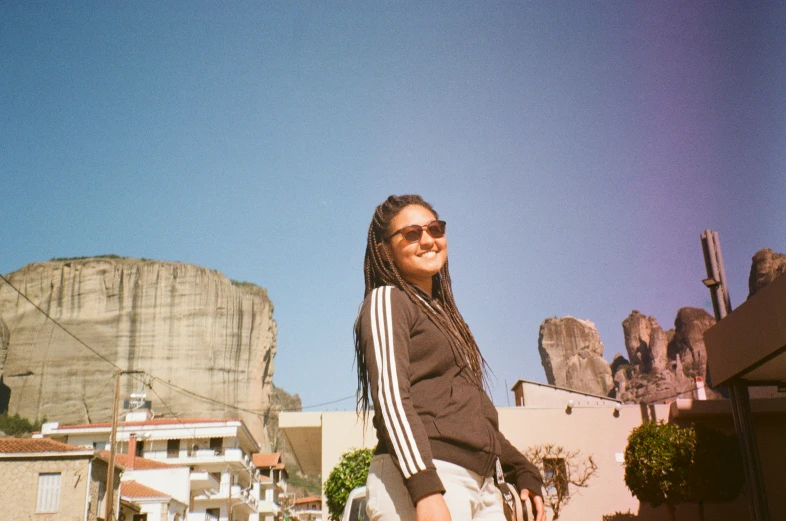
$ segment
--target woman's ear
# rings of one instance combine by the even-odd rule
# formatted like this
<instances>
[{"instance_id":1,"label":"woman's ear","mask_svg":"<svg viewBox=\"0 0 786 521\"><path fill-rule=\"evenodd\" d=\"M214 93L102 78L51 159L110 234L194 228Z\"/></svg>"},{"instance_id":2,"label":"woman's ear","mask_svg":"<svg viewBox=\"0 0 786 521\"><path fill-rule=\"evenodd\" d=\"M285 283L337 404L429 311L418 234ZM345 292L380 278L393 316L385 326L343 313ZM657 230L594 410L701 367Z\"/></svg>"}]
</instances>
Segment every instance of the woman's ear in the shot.
<instances>
[{"instance_id":1,"label":"woman's ear","mask_svg":"<svg viewBox=\"0 0 786 521\"><path fill-rule=\"evenodd\" d=\"M384 260L391 258L390 245L386 242L379 242L376 246L379 256Z\"/></svg>"}]
</instances>

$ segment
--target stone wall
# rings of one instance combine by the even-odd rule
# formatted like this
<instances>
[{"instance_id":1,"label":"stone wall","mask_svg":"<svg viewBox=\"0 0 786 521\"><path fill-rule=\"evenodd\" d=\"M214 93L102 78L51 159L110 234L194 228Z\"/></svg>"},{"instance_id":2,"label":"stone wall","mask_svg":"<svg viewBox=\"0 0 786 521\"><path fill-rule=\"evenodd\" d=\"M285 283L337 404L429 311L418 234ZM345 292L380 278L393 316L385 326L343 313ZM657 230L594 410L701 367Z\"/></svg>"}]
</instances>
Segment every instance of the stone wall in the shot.
<instances>
[{"instance_id":1,"label":"stone wall","mask_svg":"<svg viewBox=\"0 0 786 521\"><path fill-rule=\"evenodd\" d=\"M85 521L85 505L88 483L91 479L88 473L89 458L72 459L58 458L37 460L25 458L10 460L5 458L0 460L0 505L2 505L2 519L14 520L33 519L40 521ZM59 508L57 512L49 513L36 513L39 473L61 472L61 486Z\"/></svg>"}]
</instances>

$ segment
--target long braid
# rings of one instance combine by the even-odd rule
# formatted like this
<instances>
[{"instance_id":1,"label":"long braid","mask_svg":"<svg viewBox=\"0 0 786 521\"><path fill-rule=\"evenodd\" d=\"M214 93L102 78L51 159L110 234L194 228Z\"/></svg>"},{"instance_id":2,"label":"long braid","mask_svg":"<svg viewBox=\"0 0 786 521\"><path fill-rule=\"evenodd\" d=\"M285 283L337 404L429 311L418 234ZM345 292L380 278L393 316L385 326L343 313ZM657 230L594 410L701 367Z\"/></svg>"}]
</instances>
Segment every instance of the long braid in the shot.
<instances>
[{"instance_id":1,"label":"long braid","mask_svg":"<svg viewBox=\"0 0 786 521\"><path fill-rule=\"evenodd\" d=\"M376 288L387 285L395 286L404 292L449 339L458 359L458 364L466 364L470 370L469 375L480 388L486 385L486 363L469 328L458 310L453 295L447 261L440 271L434 277L434 297L443 309L444 315L438 312L430 305L417 295L416 291L400 275L386 248L378 248L388 233L390 222L406 205L418 205L427 209L438 218L437 212L418 195L389 196L386 201L377 207L369 227L364 263L365 297ZM355 323L354 334L355 352L358 377L357 400L357 411L367 413L370 408L369 385L365 354L359 339L360 316Z\"/></svg>"}]
</instances>

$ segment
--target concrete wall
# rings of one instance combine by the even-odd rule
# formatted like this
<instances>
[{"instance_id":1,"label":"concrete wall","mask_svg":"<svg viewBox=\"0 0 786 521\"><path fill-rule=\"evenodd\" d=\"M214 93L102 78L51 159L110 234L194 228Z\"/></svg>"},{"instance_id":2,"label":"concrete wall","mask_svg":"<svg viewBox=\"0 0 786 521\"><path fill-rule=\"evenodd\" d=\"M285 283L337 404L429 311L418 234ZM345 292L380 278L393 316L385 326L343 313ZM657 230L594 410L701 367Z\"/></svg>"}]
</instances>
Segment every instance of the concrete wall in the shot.
<instances>
[{"instance_id":1,"label":"concrete wall","mask_svg":"<svg viewBox=\"0 0 786 521\"><path fill-rule=\"evenodd\" d=\"M670 405L659 405L624 405L616 415L613 405L598 407L574 407L569 413L563 408L541 408L509 407L499 408L500 428L513 445L523 451L532 446L547 443L561 445L570 450L580 450L583 455L591 455L598 467L596 474L590 479L586 488L574 489L570 500L561 513L559 521L669 521L669 515L665 506L656 509L640 503L630 492L624 482L624 453L631 430L646 421L658 420L671 421L684 425L700 422L728 432L734 432L730 414L670 419ZM773 519L778 519L786 510L786 495L780 492L786 479L786 413L754 414L754 423L762 456L762 465ZM324 482L344 452L352 448L373 447L377 439L370 423L364 428L354 412L325 412L321 414L322 476ZM750 519L746 498L742 496L732 503L705 505L705 519L717 521L745 521ZM677 507L677 519L684 521L698 520L698 506L690 504ZM322 511L327 520L326 506Z\"/></svg>"},{"instance_id":2,"label":"concrete wall","mask_svg":"<svg viewBox=\"0 0 786 521\"><path fill-rule=\"evenodd\" d=\"M190 498L190 469L187 467L177 467L175 468L140 470L131 470L127 469L123 474L123 481L136 481L141 484L169 495L178 501L184 504L189 504Z\"/></svg>"},{"instance_id":3,"label":"concrete wall","mask_svg":"<svg viewBox=\"0 0 786 521\"><path fill-rule=\"evenodd\" d=\"M2 519L14 520L33 519L40 521L84 521L87 491L89 480L89 458L80 459L58 459L36 460L28 459L0 460L0 503L2 510ZM61 472L61 486L58 512L52 513L36 513L36 508L39 473L52 473Z\"/></svg>"}]
</instances>

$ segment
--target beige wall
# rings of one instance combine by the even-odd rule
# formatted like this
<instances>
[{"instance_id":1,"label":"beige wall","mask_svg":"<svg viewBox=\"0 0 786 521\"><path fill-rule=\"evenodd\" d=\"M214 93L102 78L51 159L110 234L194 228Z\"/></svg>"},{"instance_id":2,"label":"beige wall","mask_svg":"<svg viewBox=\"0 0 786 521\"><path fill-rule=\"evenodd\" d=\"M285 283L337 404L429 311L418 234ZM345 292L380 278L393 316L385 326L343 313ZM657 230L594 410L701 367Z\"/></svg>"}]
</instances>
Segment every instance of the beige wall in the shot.
<instances>
[{"instance_id":1,"label":"beige wall","mask_svg":"<svg viewBox=\"0 0 786 521\"><path fill-rule=\"evenodd\" d=\"M569 414L562 408L539 408L509 407L499 408L500 428L513 445L523 451L532 445L548 443L557 444L593 457L598 469L585 488L576 490L561 514L560 521L627 521L630 517L619 516L615 519L613 514L631 512L637 521L669 521L668 510L662 506L656 510L639 502L625 486L623 458L628 436L632 429L646 421L659 420L669 421L670 405L643 406L626 404L616 416L613 405L601 407L574 407ZM753 415L762 454L762 462L773 519L778 519L786 510L786 495L780 492L786 481L786 413ZM321 414L322 476L324 482L343 453L353 448L373 447L377 440L370 422L365 430L354 412L326 412ZM735 502L717 505L705 504L705 519L717 521L744 521L749 519L746 497L740 497ZM698 418L679 418L677 422L683 424L700 421L729 432L733 430L730 415L710 417L705 416ZM699 519L697 505L683 505L676 510L679 521L690 521Z\"/></svg>"},{"instance_id":2,"label":"beige wall","mask_svg":"<svg viewBox=\"0 0 786 521\"><path fill-rule=\"evenodd\" d=\"M6 459L0 460L0 505L2 505L2 520L24 520L33 519L43 521L84 521L86 496L89 479L88 470L89 458L79 459L54 459L40 460L22 459L10 460ZM61 472L61 491L58 511L53 513L36 513L36 507L39 473Z\"/></svg>"}]
</instances>

